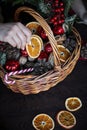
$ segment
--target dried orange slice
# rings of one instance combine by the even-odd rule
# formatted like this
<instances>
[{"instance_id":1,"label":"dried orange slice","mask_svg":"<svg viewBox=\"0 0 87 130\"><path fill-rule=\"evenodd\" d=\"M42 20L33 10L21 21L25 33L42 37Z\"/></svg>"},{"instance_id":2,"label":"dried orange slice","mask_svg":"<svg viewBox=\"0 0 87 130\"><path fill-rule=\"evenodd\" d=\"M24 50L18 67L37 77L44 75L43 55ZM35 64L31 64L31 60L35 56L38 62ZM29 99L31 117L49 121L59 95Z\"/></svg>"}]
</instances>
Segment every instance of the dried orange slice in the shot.
<instances>
[{"instance_id":1,"label":"dried orange slice","mask_svg":"<svg viewBox=\"0 0 87 130\"><path fill-rule=\"evenodd\" d=\"M66 129L69 129L75 126L76 124L76 119L74 115L70 112L63 110L61 111L57 114L57 120L60 125Z\"/></svg>"},{"instance_id":2,"label":"dried orange slice","mask_svg":"<svg viewBox=\"0 0 87 130\"><path fill-rule=\"evenodd\" d=\"M62 45L57 45L60 58L61 61L64 62L69 58L71 54L69 50Z\"/></svg>"},{"instance_id":3,"label":"dried orange slice","mask_svg":"<svg viewBox=\"0 0 87 130\"><path fill-rule=\"evenodd\" d=\"M32 22L30 22L26 24L26 27L31 30L32 34L37 34L38 29L40 26L40 24L38 22L34 21Z\"/></svg>"},{"instance_id":4,"label":"dried orange slice","mask_svg":"<svg viewBox=\"0 0 87 130\"><path fill-rule=\"evenodd\" d=\"M70 111L75 111L81 108L82 107L82 103L80 99L77 97L70 97L66 99L65 104L66 109Z\"/></svg>"},{"instance_id":5,"label":"dried orange slice","mask_svg":"<svg viewBox=\"0 0 87 130\"><path fill-rule=\"evenodd\" d=\"M43 46L43 42L41 38L37 35L32 35L31 40L29 44L26 44L26 48L28 55L32 58L37 58L39 56Z\"/></svg>"},{"instance_id":6,"label":"dried orange slice","mask_svg":"<svg viewBox=\"0 0 87 130\"><path fill-rule=\"evenodd\" d=\"M32 122L33 125L36 130L53 130L55 125L53 120L49 115L45 114L40 114L35 117L34 118Z\"/></svg>"}]
</instances>

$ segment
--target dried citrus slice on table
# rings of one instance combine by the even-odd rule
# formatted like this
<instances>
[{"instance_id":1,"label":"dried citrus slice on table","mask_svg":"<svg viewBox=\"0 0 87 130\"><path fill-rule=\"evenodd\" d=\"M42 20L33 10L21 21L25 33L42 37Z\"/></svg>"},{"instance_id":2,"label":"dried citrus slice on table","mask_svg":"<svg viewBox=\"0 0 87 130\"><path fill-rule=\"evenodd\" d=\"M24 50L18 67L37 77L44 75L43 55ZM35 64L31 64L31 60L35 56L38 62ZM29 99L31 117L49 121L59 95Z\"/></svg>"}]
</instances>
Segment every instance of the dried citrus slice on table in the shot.
<instances>
[{"instance_id":1,"label":"dried citrus slice on table","mask_svg":"<svg viewBox=\"0 0 87 130\"><path fill-rule=\"evenodd\" d=\"M70 97L66 99L65 104L66 109L70 111L75 111L81 108L82 107L82 103L80 99L77 97Z\"/></svg>"},{"instance_id":2,"label":"dried citrus slice on table","mask_svg":"<svg viewBox=\"0 0 87 130\"><path fill-rule=\"evenodd\" d=\"M40 114L35 117L34 118L32 122L33 125L36 130L53 130L55 125L53 120L49 115L45 114Z\"/></svg>"},{"instance_id":3,"label":"dried citrus slice on table","mask_svg":"<svg viewBox=\"0 0 87 130\"><path fill-rule=\"evenodd\" d=\"M71 54L69 50L62 45L57 45L60 58L61 61L64 62L69 58Z\"/></svg>"},{"instance_id":4,"label":"dried citrus slice on table","mask_svg":"<svg viewBox=\"0 0 87 130\"><path fill-rule=\"evenodd\" d=\"M76 119L74 115L70 112L64 110L60 111L57 115L57 120L59 124L63 127L67 129L69 129L75 126L76 122Z\"/></svg>"},{"instance_id":5,"label":"dried citrus slice on table","mask_svg":"<svg viewBox=\"0 0 87 130\"><path fill-rule=\"evenodd\" d=\"M26 44L26 48L28 55L32 58L37 58L40 54L41 51L43 47L43 42L41 38L37 35L32 35L30 43L28 43Z\"/></svg>"},{"instance_id":6,"label":"dried citrus slice on table","mask_svg":"<svg viewBox=\"0 0 87 130\"><path fill-rule=\"evenodd\" d=\"M26 24L26 27L29 29L31 29L29 30L33 33L31 34L36 34L38 31L39 26L40 28L40 24L38 22L34 21L32 22L30 22Z\"/></svg>"}]
</instances>

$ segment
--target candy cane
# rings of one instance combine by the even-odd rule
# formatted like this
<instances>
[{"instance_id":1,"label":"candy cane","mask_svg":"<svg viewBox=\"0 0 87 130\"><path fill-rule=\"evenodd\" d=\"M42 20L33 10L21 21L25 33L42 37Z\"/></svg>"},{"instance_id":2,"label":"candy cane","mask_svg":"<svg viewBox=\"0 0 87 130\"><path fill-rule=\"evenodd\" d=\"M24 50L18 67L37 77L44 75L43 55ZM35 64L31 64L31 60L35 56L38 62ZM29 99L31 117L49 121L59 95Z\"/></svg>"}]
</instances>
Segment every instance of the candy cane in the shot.
<instances>
[{"instance_id":1,"label":"candy cane","mask_svg":"<svg viewBox=\"0 0 87 130\"><path fill-rule=\"evenodd\" d=\"M31 72L35 69L33 68L28 68L30 69L19 70L21 71L16 71L5 74L4 79L5 83L10 84L14 84L15 82L15 80L8 80L9 76L15 75L18 74L22 74L26 72Z\"/></svg>"}]
</instances>

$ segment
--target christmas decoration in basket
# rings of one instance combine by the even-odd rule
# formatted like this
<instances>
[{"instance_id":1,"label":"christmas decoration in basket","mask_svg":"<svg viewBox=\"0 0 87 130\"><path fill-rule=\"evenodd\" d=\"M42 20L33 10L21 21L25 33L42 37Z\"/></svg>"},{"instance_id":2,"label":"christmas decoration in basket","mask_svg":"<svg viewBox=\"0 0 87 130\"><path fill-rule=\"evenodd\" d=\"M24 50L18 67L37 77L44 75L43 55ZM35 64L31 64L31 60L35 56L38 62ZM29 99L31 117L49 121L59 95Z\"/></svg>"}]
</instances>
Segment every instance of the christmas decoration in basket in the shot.
<instances>
[{"instance_id":1,"label":"christmas decoration in basket","mask_svg":"<svg viewBox=\"0 0 87 130\"><path fill-rule=\"evenodd\" d=\"M1 77L4 84L10 89L15 92L21 93L26 95L29 94L36 94L42 91L45 91L53 87L57 84L63 80L71 73L75 66L77 62L80 55L81 43L81 39L79 33L73 26L70 33L68 32L68 28L64 23L64 16L62 16L63 18L60 22L60 24L58 20L59 16L57 16L54 18L50 19L49 25L48 23L48 19L45 20L41 15L34 10L28 7L21 7L16 10L15 15L15 21L20 21L19 17L20 13L24 12L32 16L35 20L35 21L29 23L25 26L27 27L32 31L31 44L26 45L26 50L20 50L16 48L12 48L10 45L0 44L0 77ZM58 12L60 10L56 10L58 14ZM59 25L63 24L63 26ZM66 32L67 30L67 34L66 36ZM63 7L62 10L63 12Z\"/></svg>"}]
</instances>

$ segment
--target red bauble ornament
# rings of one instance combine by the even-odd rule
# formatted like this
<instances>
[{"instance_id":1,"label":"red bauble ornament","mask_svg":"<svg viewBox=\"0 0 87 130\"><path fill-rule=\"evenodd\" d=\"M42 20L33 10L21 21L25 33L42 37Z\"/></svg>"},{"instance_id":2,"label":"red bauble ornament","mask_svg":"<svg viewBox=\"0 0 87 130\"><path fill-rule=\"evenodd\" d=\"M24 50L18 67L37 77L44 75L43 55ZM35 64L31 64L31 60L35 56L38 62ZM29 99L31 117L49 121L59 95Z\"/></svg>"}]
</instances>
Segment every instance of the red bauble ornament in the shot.
<instances>
[{"instance_id":1,"label":"red bauble ornament","mask_svg":"<svg viewBox=\"0 0 87 130\"><path fill-rule=\"evenodd\" d=\"M48 56L46 52L42 50L38 58L38 60L41 60L46 59L46 62L48 60Z\"/></svg>"},{"instance_id":2,"label":"red bauble ornament","mask_svg":"<svg viewBox=\"0 0 87 130\"><path fill-rule=\"evenodd\" d=\"M45 52L48 54L50 54L53 50L50 43L47 43L44 48Z\"/></svg>"},{"instance_id":3,"label":"red bauble ornament","mask_svg":"<svg viewBox=\"0 0 87 130\"><path fill-rule=\"evenodd\" d=\"M47 40L48 38L48 37L43 28L41 27L39 27L38 30L38 34L43 40Z\"/></svg>"},{"instance_id":4,"label":"red bauble ornament","mask_svg":"<svg viewBox=\"0 0 87 130\"><path fill-rule=\"evenodd\" d=\"M28 54L26 50L26 48L25 50L21 50L21 55L25 57L29 56L28 55Z\"/></svg>"},{"instance_id":5,"label":"red bauble ornament","mask_svg":"<svg viewBox=\"0 0 87 130\"><path fill-rule=\"evenodd\" d=\"M64 30L62 26L55 26L53 30L54 35L59 35L64 34Z\"/></svg>"},{"instance_id":6,"label":"red bauble ornament","mask_svg":"<svg viewBox=\"0 0 87 130\"><path fill-rule=\"evenodd\" d=\"M19 62L15 60L9 60L8 62L7 60L5 67L7 71L14 71L18 70L19 66Z\"/></svg>"},{"instance_id":7,"label":"red bauble ornament","mask_svg":"<svg viewBox=\"0 0 87 130\"><path fill-rule=\"evenodd\" d=\"M47 34L43 31L42 30L41 35L42 39L47 40L48 39Z\"/></svg>"}]
</instances>

